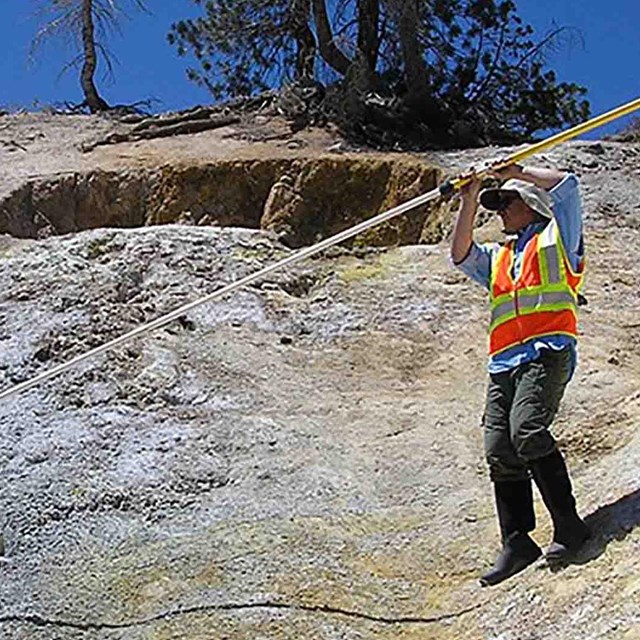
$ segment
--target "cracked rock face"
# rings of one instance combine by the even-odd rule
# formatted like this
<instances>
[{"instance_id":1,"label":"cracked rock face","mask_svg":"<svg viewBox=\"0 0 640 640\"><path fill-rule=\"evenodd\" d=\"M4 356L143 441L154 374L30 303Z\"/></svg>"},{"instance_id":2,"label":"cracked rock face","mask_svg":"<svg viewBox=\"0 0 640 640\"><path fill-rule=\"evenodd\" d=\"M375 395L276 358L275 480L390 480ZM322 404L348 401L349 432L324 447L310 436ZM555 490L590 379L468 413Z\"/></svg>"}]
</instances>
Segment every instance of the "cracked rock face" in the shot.
<instances>
[{"instance_id":1,"label":"cracked rock face","mask_svg":"<svg viewBox=\"0 0 640 640\"><path fill-rule=\"evenodd\" d=\"M439 175L436 169L414 159L351 157L321 157L301 159L226 160L201 165L179 166L167 165L151 170L96 170L28 181L0 198L0 232L23 238L40 238L103 227L134 227L175 223L201 226L259 228L276 233L282 242L291 247L310 245L434 188ZM441 239L449 221L448 207L422 206L409 215L397 218L365 233L356 242L363 246L413 244L423 241L436 242Z\"/></svg>"},{"instance_id":2,"label":"cracked rock face","mask_svg":"<svg viewBox=\"0 0 640 640\"><path fill-rule=\"evenodd\" d=\"M544 160L576 170L584 186L590 267L578 372L568 390L555 429L570 463L580 509L595 531L582 562L553 574L541 565L488 592L477 587L476 577L495 556L498 538L479 425L484 398L487 306L484 293L449 267L447 244L376 248L337 249L190 312L168 326L138 338L0 405L0 513L5 549L0 565L0 638L69 639L439 638L462 640L555 637L566 639L633 638L638 629L640 408L638 319L639 267L629 247L637 245L638 176L627 145L602 143L604 152L594 156L585 144L570 145ZM41 240L0 237L0 389L18 383L291 254L273 233L248 229L169 225L134 229L99 229ZM552 528L540 504L536 541L546 545ZM461 166L462 158L450 153L438 159L445 166ZM500 237L491 221L478 231L482 237Z\"/></svg>"}]
</instances>

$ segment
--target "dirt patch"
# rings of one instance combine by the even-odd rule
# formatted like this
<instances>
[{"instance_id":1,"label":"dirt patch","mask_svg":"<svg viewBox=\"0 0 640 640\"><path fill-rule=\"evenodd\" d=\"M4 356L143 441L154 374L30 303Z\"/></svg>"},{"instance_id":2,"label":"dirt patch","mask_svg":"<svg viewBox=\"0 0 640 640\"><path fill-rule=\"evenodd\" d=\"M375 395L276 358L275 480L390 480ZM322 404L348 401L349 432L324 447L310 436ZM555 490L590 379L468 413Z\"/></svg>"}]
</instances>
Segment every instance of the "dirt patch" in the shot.
<instances>
[{"instance_id":1,"label":"dirt patch","mask_svg":"<svg viewBox=\"0 0 640 640\"><path fill-rule=\"evenodd\" d=\"M558 444L572 458L577 462L587 464L615 451L623 448L632 440L636 427L635 418L628 412L624 410L624 405L618 405L596 412L582 420L570 425L558 425Z\"/></svg>"}]
</instances>

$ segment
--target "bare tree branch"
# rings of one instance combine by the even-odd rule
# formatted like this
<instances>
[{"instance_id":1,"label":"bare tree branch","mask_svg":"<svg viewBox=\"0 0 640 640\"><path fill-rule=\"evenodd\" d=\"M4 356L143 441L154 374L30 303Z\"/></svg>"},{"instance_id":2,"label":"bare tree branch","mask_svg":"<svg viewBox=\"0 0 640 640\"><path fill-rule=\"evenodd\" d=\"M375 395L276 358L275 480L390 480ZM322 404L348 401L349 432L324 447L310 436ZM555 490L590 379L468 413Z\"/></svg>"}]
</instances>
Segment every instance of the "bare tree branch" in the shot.
<instances>
[{"instance_id":1,"label":"bare tree branch","mask_svg":"<svg viewBox=\"0 0 640 640\"><path fill-rule=\"evenodd\" d=\"M99 58L104 59L107 69L105 77L113 77L112 56L106 46L100 43L96 34L106 39L115 33L121 33L120 22L127 15L124 11L124 3L129 2L135 9L148 12L144 0L39 0L39 7L35 15L47 19L46 23L39 29L32 41L29 56L30 63L34 61L37 52L49 39L62 38L81 52L63 67L62 73L75 66L81 65L80 79L86 106L92 111L108 110L109 105L99 94L94 81Z\"/></svg>"}]
</instances>

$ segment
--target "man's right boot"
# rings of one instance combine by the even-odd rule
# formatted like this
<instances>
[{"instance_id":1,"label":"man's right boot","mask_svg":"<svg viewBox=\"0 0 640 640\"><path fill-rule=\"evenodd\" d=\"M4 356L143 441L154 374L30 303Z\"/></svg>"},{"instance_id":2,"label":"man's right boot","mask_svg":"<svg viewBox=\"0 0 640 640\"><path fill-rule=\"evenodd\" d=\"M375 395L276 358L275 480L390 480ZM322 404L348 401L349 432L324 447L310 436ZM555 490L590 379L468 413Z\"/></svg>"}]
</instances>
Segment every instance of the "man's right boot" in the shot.
<instances>
[{"instance_id":1,"label":"man's right boot","mask_svg":"<svg viewBox=\"0 0 640 640\"><path fill-rule=\"evenodd\" d=\"M492 568L486 573L480 577L480 585L485 586L493 586L518 573L531 564L542 554L541 550L528 534L535 528L535 515L533 507L533 501L531 481L527 479L513 482L494 482L494 488L497 511L502 537L503 547Z\"/></svg>"}]
</instances>

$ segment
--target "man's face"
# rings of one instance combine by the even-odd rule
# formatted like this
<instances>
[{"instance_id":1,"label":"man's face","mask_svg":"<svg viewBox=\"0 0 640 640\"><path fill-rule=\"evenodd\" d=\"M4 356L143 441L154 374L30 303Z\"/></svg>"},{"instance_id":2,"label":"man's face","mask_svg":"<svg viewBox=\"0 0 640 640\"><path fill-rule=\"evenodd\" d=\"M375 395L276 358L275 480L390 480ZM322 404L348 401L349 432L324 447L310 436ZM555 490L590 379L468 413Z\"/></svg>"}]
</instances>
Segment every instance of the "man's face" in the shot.
<instances>
[{"instance_id":1,"label":"man's face","mask_svg":"<svg viewBox=\"0 0 640 640\"><path fill-rule=\"evenodd\" d=\"M535 220L535 214L529 206L515 194L508 194L503 197L503 201L501 207L497 212L501 217L503 224L503 233L509 235L514 234L528 225Z\"/></svg>"}]
</instances>

